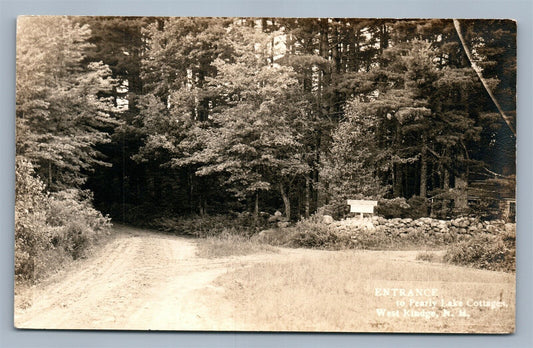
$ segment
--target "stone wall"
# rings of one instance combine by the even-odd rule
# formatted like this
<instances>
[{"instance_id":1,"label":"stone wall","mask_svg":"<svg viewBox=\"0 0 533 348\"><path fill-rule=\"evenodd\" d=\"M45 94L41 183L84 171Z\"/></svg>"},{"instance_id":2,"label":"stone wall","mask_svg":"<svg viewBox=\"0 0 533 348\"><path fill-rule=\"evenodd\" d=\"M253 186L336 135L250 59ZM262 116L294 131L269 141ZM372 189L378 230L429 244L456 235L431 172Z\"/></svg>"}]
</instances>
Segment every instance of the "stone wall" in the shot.
<instances>
[{"instance_id":1,"label":"stone wall","mask_svg":"<svg viewBox=\"0 0 533 348\"><path fill-rule=\"evenodd\" d=\"M352 234L365 229L368 233L377 232L381 232L387 235L395 237L408 237L413 234L423 233L430 236L445 240L463 239L478 233L489 233L494 234L501 233L505 231L510 232L514 231L516 226L514 223L506 223L502 220L482 221L478 219L470 217L463 217L450 220L441 220L429 218L422 218L414 220L409 218L402 219L398 218L391 219L387 219L377 216L369 218L352 218L339 221L333 221L328 224L340 232ZM330 220L325 218L324 222L328 221Z\"/></svg>"}]
</instances>

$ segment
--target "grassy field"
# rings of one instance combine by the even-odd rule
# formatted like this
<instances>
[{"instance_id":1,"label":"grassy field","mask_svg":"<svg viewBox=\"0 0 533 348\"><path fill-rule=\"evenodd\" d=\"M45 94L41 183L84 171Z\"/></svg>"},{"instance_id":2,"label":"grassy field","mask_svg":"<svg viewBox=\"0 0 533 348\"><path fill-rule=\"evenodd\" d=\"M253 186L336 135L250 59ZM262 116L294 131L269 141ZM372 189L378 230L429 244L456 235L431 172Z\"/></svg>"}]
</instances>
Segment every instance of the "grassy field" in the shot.
<instances>
[{"instance_id":1,"label":"grassy field","mask_svg":"<svg viewBox=\"0 0 533 348\"><path fill-rule=\"evenodd\" d=\"M420 260L416 260L418 252L394 251L360 251L324 251L305 254L294 261L289 256L286 262L262 263L226 274L217 279L217 285L225 289L225 298L234 305L235 330L287 331L410 332L488 333L508 333L514 331L515 293L515 274L479 270ZM422 296L383 295L383 289L434 289L435 293ZM492 308L486 306L491 305L504 307ZM403 307L398 301L405 301Z\"/></svg>"}]
</instances>

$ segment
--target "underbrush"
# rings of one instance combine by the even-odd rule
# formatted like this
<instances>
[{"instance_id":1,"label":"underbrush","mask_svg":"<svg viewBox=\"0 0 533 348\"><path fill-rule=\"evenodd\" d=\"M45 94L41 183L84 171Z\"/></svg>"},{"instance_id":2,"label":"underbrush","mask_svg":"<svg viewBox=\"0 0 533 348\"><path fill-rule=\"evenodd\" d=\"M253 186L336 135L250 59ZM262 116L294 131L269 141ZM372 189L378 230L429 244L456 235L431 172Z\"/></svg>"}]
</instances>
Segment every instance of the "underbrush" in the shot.
<instances>
[{"instance_id":1,"label":"underbrush","mask_svg":"<svg viewBox=\"0 0 533 348\"><path fill-rule=\"evenodd\" d=\"M469 240L450 245L444 257L444 261L455 264L490 270L512 272L516 271L516 236L515 231L505 231L498 234L480 234L473 237Z\"/></svg>"},{"instance_id":2,"label":"underbrush","mask_svg":"<svg viewBox=\"0 0 533 348\"><path fill-rule=\"evenodd\" d=\"M286 229L288 237L286 243L289 246L295 247L312 248L336 250L349 248L354 246L353 242L349 236L339 234L333 229L319 221L315 218L315 219L302 220L293 227Z\"/></svg>"},{"instance_id":3,"label":"underbrush","mask_svg":"<svg viewBox=\"0 0 533 348\"><path fill-rule=\"evenodd\" d=\"M61 267L64 263L84 256L87 249L103 236L109 233L111 224L110 220L92 207L92 197L90 192L72 189L56 192L52 194L47 194L40 179L34 176L33 168L30 162L22 158L17 158L16 169L15 233L15 280L32 282Z\"/></svg>"},{"instance_id":4,"label":"underbrush","mask_svg":"<svg viewBox=\"0 0 533 348\"><path fill-rule=\"evenodd\" d=\"M83 256L85 250L90 246L95 243L100 236L109 232L111 226L110 219L104 216L92 207L92 197L89 192L76 190L67 190L55 193L50 196L49 211L47 222L53 229L50 242L54 248L61 248L66 251L75 259Z\"/></svg>"},{"instance_id":5,"label":"underbrush","mask_svg":"<svg viewBox=\"0 0 533 348\"><path fill-rule=\"evenodd\" d=\"M221 215L214 215L179 217L161 217L153 220L150 224L151 227L163 232L179 235L188 235L201 238L206 237L211 237L220 235L229 231L233 234L237 234L251 236L257 229L252 218L247 214L235 214L235 216Z\"/></svg>"},{"instance_id":6,"label":"underbrush","mask_svg":"<svg viewBox=\"0 0 533 348\"><path fill-rule=\"evenodd\" d=\"M379 200L376 209L377 214L386 218L409 218L416 219L427 216L429 207L426 199L417 196L413 196L408 201L404 198L384 199Z\"/></svg>"},{"instance_id":7,"label":"underbrush","mask_svg":"<svg viewBox=\"0 0 533 348\"><path fill-rule=\"evenodd\" d=\"M245 255L263 252L276 252L275 248L269 245L261 243L247 236L235 233L235 231L224 231L218 235L207 237L198 243L197 256L205 258L212 258Z\"/></svg>"}]
</instances>

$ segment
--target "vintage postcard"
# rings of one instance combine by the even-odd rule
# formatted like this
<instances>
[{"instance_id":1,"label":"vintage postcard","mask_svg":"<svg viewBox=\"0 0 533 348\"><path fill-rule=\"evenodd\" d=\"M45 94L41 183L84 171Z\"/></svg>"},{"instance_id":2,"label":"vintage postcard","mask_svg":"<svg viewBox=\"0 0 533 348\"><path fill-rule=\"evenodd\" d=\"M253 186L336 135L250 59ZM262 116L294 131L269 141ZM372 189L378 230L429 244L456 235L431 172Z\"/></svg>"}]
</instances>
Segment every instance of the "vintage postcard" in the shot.
<instances>
[{"instance_id":1,"label":"vintage postcard","mask_svg":"<svg viewBox=\"0 0 533 348\"><path fill-rule=\"evenodd\" d=\"M515 329L516 243L516 21L500 19L271 18L23 16L17 20L15 266L14 325L20 329L326 332L513 333Z\"/></svg>"}]
</instances>

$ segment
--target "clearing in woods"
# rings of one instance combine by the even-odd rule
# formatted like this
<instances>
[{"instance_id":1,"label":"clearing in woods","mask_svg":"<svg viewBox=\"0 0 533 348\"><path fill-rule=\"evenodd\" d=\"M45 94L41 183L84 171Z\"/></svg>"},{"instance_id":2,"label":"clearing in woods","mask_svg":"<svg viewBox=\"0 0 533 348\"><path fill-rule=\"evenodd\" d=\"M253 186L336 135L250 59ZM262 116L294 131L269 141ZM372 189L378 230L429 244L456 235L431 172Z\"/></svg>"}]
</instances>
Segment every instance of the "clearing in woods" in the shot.
<instances>
[{"instance_id":1,"label":"clearing in woods","mask_svg":"<svg viewBox=\"0 0 533 348\"><path fill-rule=\"evenodd\" d=\"M326 251L280 248L278 252L216 258L201 258L196 255L197 245L206 241L166 235L130 227L115 227L115 237L88 259L78 261L63 271L32 287L18 287L15 296L15 324L16 328L159 330L345 331L414 332L510 332L514 330L515 274L477 270L415 260L418 251ZM376 296L375 288L435 288L439 292L436 298L416 298L416 300L436 300L435 305L426 307L411 305L405 314L395 301L411 299L389 296ZM468 300L504 302L506 307L495 308L467 305ZM414 311L423 312L436 311L437 317L413 316ZM452 308L448 300L464 301L462 308ZM392 314L379 315L376 309L384 309ZM452 313L451 317L441 317L444 309ZM463 310L469 317L461 317L459 310Z\"/></svg>"}]
</instances>

